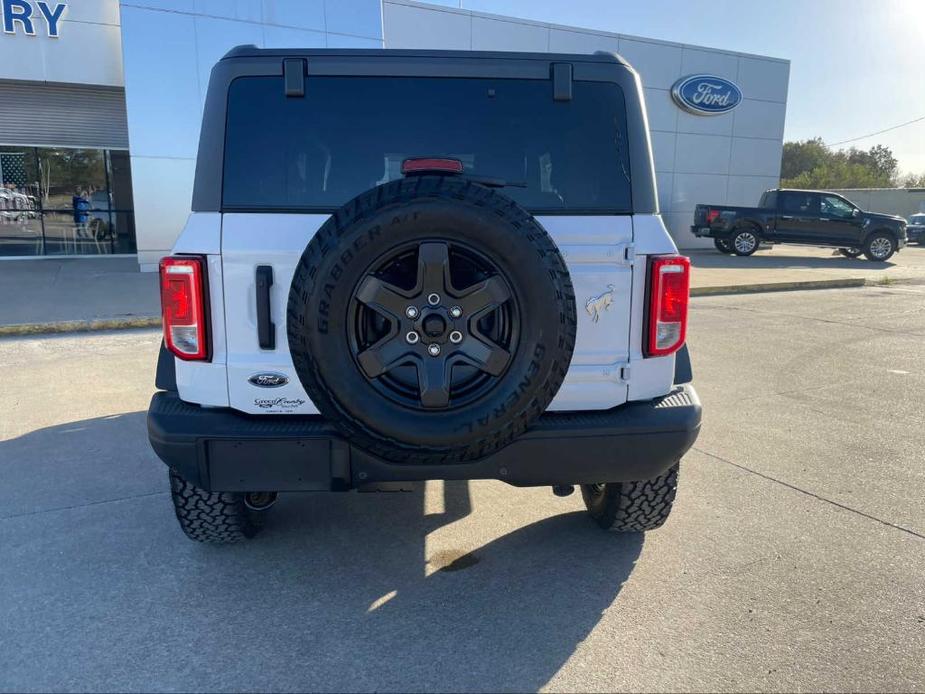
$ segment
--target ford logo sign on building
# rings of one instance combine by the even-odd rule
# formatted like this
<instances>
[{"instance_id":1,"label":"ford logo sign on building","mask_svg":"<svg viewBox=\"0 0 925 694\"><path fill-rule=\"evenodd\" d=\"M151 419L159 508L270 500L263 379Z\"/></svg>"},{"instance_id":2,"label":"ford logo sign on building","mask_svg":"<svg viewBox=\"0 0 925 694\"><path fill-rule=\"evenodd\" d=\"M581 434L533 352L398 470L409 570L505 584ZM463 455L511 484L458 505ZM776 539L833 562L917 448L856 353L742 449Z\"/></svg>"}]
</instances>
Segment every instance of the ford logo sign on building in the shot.
<instances>
[{"instance_id":1,"label":"ford logo sign on building","mask_svg":"<svg viewBox=\"0 0 925 694\"><path fill-rule=\"evenodd\" d=\"M692 114L704 116L724 114L732 110L742 101L742 93L738 86L729 80L715 76L699 74L686 77L678 81L672 88L672 96L679 106Z\"/></svg>"}]
</instances>

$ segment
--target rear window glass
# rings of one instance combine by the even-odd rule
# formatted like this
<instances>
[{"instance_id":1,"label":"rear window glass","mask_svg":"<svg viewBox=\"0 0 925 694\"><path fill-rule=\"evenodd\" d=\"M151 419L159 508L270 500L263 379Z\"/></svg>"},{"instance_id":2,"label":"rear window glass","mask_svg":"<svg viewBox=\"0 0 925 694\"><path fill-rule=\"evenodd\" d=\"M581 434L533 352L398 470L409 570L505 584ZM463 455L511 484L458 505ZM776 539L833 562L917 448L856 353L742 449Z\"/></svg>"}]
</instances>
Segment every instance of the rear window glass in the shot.
<instances>
[{"instance_id":1,"label":"rear window glass","mask_svg":"<svg viewBox=\"0 0 925 694\"><path fill-rule=\"evenodd\" d=\"M505 187L503 192L533 212L632 212L623 93L615 83L574 82L572 101L554 102L551 81L452 78L344 77L307 77L305 97L285 97L282 77L237 78L229 89L222 204L225 209L301 209L331 211L367 189L400 177L401 162L407 157L440 156L461 159L467 173L522 185Z\"/></svg>"}]
</instances>

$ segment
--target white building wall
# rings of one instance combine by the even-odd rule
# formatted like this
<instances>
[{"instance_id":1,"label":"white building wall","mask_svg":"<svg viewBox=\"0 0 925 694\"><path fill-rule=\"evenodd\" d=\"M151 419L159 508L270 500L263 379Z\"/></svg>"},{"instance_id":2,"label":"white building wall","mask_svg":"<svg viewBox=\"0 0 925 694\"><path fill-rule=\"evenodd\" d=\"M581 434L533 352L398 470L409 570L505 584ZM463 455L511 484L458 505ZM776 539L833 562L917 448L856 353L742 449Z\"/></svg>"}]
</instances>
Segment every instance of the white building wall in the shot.
<instances>
[{"instance_id":1,"label":"white building wall","mask_svg":"<svg viewBox=\"0 0 925 694\"><path fill-rule=\"evenodd\" d=\"M36 5L32 3L33 14L32 18L35 35L27 35L20 24L14 24L16 31L11 34L0 32L0 79L121 87L123 83L119 19L119 0L68 0L66 9L59 22L59 37L48 37L46 23L40 16ZM52 8L58 2L48 2Z\"/></svg>"},{"instance_id":2,"label":"white building wall","mask_svg":"<svg viewBox=\"0 0 925 694\"><path fill-rule=\"evenodd\" d=\"M122 44L139 258L143 269L153 269L159 258L168 253L183 226L189 212L203 106L211 68L233 45L252 44L265 48L341 47L382 48L381 0L121 0Z\"/></svg>"},{"instance_id":3,"label":"white building wall","mask_svg":"<svg viewBox=\"0 0 925 694\"><path fill-rule=\"evenodd\" d=\"M428 48L590 53L601 50L619 53L639 71L644 85L653 145L660 207L667 224L681 249L711 246L710 240L697 240L689 232L694 206L699 203L754 205L764 190L778 186L789 77L789 61L500 16L404 0L383 0L383 20L386 48ZM676 107L669 90L680 77L697 73L713 74L733 81L743 90L743 103L727 114L704 117L692 115Z\"/></svg>"}]
</instances>

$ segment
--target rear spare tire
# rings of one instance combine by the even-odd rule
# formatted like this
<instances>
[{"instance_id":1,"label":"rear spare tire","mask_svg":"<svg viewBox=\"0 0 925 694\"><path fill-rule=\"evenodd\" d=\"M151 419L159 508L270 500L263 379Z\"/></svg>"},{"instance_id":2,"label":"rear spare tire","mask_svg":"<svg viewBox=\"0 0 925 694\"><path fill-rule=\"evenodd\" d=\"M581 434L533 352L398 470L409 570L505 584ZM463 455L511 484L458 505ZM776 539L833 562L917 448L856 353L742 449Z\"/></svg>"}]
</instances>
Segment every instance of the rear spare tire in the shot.
<instances>
[{"instance_id":1,"label":"rear spare tire","mask_svg":"<svg viewBox=\"0 0 925 694\"><path fill-rule=\"evenodd\" d=\"M305 389L322 414L339 426L351 442L378 456L397 461L429 463L476 459L505 447L546 409L565 377L573 353L576 328L575 298L566 265L551 238L533 217L502 193L466 179L442 176L419 176L388 183L360 195L335 213L310 241L295 271L288 302L288 339L294 366Z\"/></svg>"}]
</instances>

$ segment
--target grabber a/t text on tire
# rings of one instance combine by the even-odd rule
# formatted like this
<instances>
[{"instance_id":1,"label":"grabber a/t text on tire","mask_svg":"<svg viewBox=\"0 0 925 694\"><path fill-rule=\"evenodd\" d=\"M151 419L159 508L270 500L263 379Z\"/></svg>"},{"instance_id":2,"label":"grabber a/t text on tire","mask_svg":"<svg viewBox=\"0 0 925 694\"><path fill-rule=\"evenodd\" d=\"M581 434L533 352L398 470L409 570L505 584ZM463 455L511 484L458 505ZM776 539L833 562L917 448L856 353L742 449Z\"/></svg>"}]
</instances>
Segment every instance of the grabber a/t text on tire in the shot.
<instances>
[{"instance_id":1,"label":"grabber a/t text on tire","mask_svg":"<svg viewBox=\"0 0 925 694\"><path fill-rule=\"evenodd\" d=\"M184 533L194 541L213 544L226 544L238 542L254 536L261 527L261 512L248 508L244 493L218 492L209 492L198 487L187 481L171 469L169 473L171 495L178 521Z\"/></svg>"},{"instance_id":2,"label":"grabber a/t text on tire","mask_svg":"<svg viewBox=\"0 0 925 694\"><path fill-rule=\"evenodd\" d=\"M550 236L530 214L499 191L461 177L424 175L384 184L358 196L335 213L309 242L294 275L288 302L289 347L300 381L322 414L337 424L353 442L375 454L391 460L426 463L476 459L499 450L519 435L546 409L565 377L574 347L576 328L575 298L566 265Z\"/></svg>"},{"instance_id":3,"label":"grabber a/t text on tire","mask_svg":"<svg viewBox=\"0 0 925 694\"><path fill-rule=\"evenodd\" d=\"M587 509L594 520L604 529L620 532L639 532L653 530L661 526L668 518L676 495L679 467L678 463L662 474L650 480L600 484L582 485L582 495Z\"/></svg>"}]
</instances>

